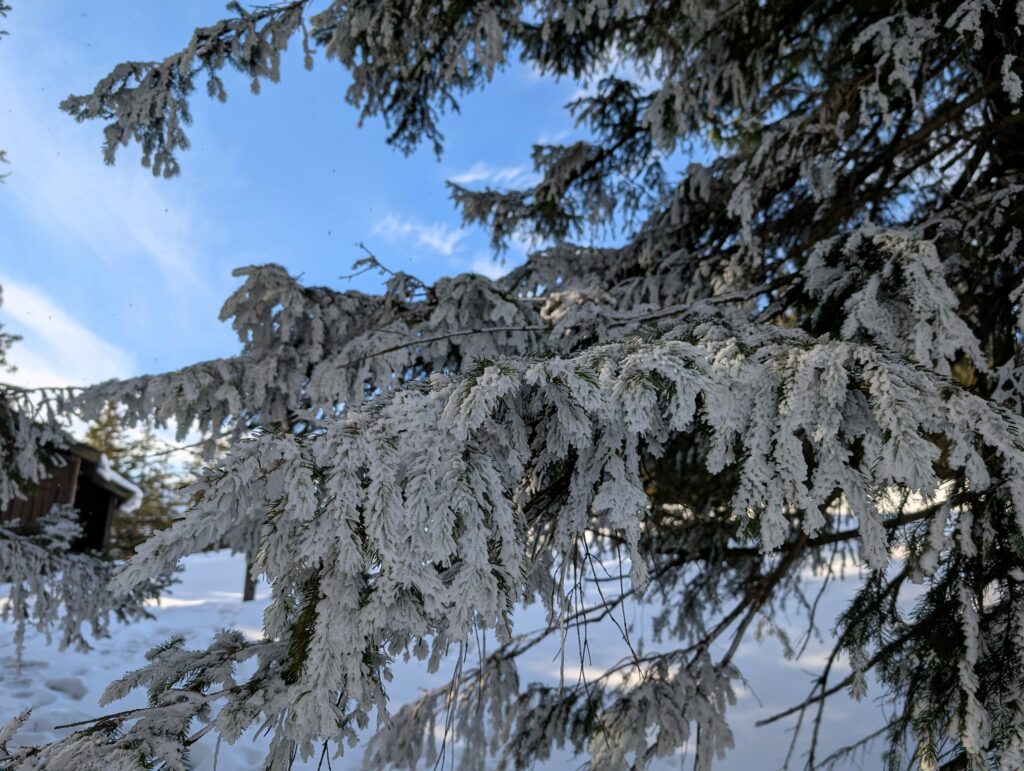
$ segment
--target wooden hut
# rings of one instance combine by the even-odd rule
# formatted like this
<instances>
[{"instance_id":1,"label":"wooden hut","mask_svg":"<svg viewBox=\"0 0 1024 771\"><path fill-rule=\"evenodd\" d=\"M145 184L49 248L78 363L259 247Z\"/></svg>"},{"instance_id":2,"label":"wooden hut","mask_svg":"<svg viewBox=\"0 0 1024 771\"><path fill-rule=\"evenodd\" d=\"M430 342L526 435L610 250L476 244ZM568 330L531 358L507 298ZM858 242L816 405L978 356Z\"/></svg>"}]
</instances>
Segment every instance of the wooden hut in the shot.
<instances>
[{"instance_id":1,"label":"wooden hut","mask_svg":"<svg viewBox=\"0 0 1024 771\"><path fill-rule=\"evenodd\" d=\"M106 551L109 544L111 525L116 509L131 510L141 502L141 491L132 483L112 470L105 456L96 449L77 442L59 453L64 461L63 465L54 469L52 474L24 499L17 499L0 513L0 520L18 519L24 527L48 513L55 504L70 504L78 511L83 534L71 547L77 551Z\"/></svg>"}]
</instances>

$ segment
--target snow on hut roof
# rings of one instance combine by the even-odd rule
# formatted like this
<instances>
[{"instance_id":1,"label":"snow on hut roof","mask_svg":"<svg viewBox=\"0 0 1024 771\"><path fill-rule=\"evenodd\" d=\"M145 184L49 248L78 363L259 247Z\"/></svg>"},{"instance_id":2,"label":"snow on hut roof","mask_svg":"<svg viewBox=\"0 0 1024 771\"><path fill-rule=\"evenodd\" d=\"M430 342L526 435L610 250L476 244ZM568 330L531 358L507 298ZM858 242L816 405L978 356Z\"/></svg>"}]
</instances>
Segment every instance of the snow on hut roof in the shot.
<instances>
[{"instance_id":1,"label":"snow on hut roof","mask_svg":"<svg viewBox=\"0 0 1024 771\"><path fill-rule=\"evenodd\" d=\"M81 443L75 443L70 449L75 454L82 458L95 464L93 478L96 483L112 492L121 499L120 509L125 512L135 511L142 504L143 494L140 488L122 475L113 470L106 455L91 446Z\"/></svg>"}]
</instances>

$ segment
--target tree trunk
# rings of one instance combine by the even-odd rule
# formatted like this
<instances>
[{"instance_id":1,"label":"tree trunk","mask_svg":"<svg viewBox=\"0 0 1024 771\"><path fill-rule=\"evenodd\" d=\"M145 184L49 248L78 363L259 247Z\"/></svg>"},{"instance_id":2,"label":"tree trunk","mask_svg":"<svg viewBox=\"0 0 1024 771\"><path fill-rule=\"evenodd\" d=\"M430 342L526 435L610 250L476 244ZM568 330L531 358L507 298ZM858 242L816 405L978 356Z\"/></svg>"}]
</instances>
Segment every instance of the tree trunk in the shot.
<instances>
[{"instance_id":1,"label":"tree trunk","mask_svg":"<svg viewBox=\"0 0 1024 771\"><path fill-rule=\"evenodd\" d=\"M253 562L252 555L247 553L246 555L245 576L243 592L243 601L250 601L254 600L255 594L256 582L253 576Z\"/></svg>"}]
</instances>

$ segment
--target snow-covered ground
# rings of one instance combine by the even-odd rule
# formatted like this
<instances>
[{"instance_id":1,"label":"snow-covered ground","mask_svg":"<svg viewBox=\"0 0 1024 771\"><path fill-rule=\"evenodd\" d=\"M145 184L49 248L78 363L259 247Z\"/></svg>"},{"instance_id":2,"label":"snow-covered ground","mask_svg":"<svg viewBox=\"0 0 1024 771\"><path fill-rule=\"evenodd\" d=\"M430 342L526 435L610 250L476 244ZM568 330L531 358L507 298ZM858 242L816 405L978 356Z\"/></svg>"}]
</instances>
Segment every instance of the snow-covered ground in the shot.
<instances>
[{"instance_id":1,"label":"snow-covered ground","mask_svg":"<svg viewBox=\"0 0 1024 771\"><path fill-rule=\"evenodd\" d=\"M188 557L180 580L152 611L155 619L114 629L111 638L96 640L92 652L59 651L38 634L29 633L20 673L15 664L11 628L0 624L0 724L27 706L34 712L18 738L25 743L40 743L61 734L57 726L145 703L145 694L141 692L101 709L96 701L109 682L141 664L146 650L176 633L184 635L190 646L204 646L217 629L228 627L259 637L267 587L260 586L255 602L241 603L243 560L224 551ZM811 645L801 662L785 662L779 644L771 639L759 642L752 637L741 647L737 661L751 688L740 692L730 715L737 747L716 769L737 771L781 768L790 737L787 723L755 729L755 721L805 698L815 668L823 659L825 644ZM822 731L823 748L835 749L881 725L880 707L869 698L857 703L840 694L826 711ZM231 746L221 745L216 768L222 771L247 771L260 768L268 740L247 735ZM421 664L400 665L391 689L393 709L414 697L418 689L441 684L445 670L430 676ZM558 669L557 650L552 645L520 663L523 680L550 678ZM622 655L623 647L613 628L590 638L594 667ZM823 603L821 619L833 617L855 586L852 580L834 586ZM213 769L215 744L210 736L193 748L192 759L198 769ZM361 747L332 760L333 770L361 768ZM526 609L516 620L517 629L526 630L536 627L540 617L535 609ZM658 767L663 769L692 767L692 755L682 753ZM579 764L563 755L543 766L547 770L576 768ZM879 748L862 760L864 768L877 768ZM316 769L316 758L295 768Z\"/></svg>"}]
</instances>

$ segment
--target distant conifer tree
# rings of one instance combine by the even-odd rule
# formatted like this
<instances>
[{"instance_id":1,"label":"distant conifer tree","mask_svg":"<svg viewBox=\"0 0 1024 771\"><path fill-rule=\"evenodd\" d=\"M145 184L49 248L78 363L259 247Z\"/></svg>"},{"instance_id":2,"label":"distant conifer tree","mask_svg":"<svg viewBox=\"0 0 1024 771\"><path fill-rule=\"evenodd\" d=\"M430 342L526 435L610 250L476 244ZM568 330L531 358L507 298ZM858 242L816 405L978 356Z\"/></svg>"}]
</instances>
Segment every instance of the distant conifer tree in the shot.
<instances>
[{"instance_id":1,"label":"distant conifer tree","mask_svg":"<svg viewBox=\"0 0 1024 771\"><path fill-rule=\"evenodd\" d=\"M108 405L88 428L85 439L86 443L105 454L114 470L132 482L141 490L143 497L139 507L129 512L119 510L115 514L111 529L110 552L113 557L125 558L133 554L136 547L155 533L169 526L184 510L186 499L180 489L187 479L187 469L174 469L171 465L171 447L156 436L147 424L136 431L125 426L116 409Z\"/></svg>"}]
</instances>

